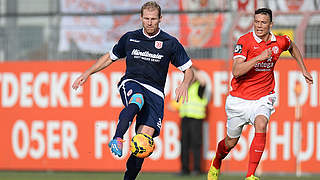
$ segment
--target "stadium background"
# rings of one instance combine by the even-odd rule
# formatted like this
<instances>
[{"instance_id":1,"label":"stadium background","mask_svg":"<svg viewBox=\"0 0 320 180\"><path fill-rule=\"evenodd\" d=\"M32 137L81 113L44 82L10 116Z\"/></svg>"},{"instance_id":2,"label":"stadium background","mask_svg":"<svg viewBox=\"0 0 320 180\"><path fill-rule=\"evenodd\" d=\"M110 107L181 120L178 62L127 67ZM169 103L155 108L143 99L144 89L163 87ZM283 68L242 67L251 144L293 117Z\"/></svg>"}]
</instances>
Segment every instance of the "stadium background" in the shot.
<instances>
[{"instance_id":1,"label":"stadium background","mask_svg":"<svg viewBox=\"0 0 320 180\"><path fill-rule=\"evenodd\" d=\"M0 115L1 119L0 136L0 166L0 170L21 171L59 171L120 172L125 169L125 160L128 156L128 141L133 133L132 129L127 133L125 147L125 157L117 158L111 155L105 146L114 132L118 113L121 109L121 103L117 92L116 85L123 72L124 62L117 62L108 69L93 76L82 90L75 92L70 87L73 79L93 63L97 58L110 49L123 33L140 27L139 16L139 9L145 1L111 0L0 0ZM314 85L306 86L292 58L285 53L276 66L276 79L278 83L279 97L276 107L276 113L272 116L268 131L268 143L258 173L275 174L315 175L320 173L320 142L319 101L320 13L320 1L315 0L160 0L163 11L163 20L161 27L179 39L196 65L203 70L209 85L211 100L208 108L209 115L204 126L203 171L207 170L219 140L223 137L225 120L224 103L230 78L230 61L234 44L238 37L252 29L252 12L258 7L270 7L274 13L274 20L273 32L277 34L287 34L295 41L305 58L306 63L315 81ZM157 151L145 162L143 170L147 172L178 172L180 168L179 158L180 154L179 143L179 119L176 113L166 111L161 134L156 140ZM247 127L237 147L223 164L223 172L242 173L246 171L248 156L248 148L252 138L253 128ZM181 73L171 66L166 87L166 104L174 98L173 91L181 79Z\"/></svg>"}]
</instances>

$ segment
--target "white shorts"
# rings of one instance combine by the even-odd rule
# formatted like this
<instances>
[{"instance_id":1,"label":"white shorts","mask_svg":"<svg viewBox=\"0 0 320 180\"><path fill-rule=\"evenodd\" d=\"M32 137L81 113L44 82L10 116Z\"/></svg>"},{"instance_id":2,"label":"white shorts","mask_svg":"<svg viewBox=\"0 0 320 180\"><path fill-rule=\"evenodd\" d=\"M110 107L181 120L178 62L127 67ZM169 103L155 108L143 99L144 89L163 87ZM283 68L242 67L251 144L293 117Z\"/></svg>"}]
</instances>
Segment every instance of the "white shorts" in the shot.
<instances>
[{"instance_id":1,"label":"white shorts","mask_svg":"<svg viewBox=\"0 0 320 180\"><path fill-rule=\"evenodd\" d=\"M275 112L274 106L273 105L276 100L276 96L275 93L259 98L261 99L255 100L248 100L237 97L236 97L229 95L228 96L226 100L225 108L227 116L227 135L232 138L237 138L241 136L243 126L247 124L249 124L253 125L256 117L259 115L263 115L264 116L269 120L271 114Z\"/></svg>"}]
</instances>

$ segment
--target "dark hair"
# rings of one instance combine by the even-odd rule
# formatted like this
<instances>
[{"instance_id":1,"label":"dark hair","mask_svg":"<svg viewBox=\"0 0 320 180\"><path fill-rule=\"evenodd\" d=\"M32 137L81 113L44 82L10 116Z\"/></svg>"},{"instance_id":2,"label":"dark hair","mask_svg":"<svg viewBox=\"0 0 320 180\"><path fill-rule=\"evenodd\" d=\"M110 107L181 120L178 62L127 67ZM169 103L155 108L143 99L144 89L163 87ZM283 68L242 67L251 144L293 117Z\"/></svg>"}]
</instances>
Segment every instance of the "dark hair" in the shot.
<instances>
[{"instance_id":1,"label":"dark hair","mask_svg":"<svg viewBox=\"0 0 320 180\"><path fill-rule=\"evenodd\" d=\"M270 22L272 22L272 13L271 9L267 8L259 8L261 9L257 9L255 12L255 15L260 14L268 15L270 18Z\"/></svg>"},{"instance_id":2,"label":"dark hair","mask_svg":"<svg viewBox=\"0 0 320 180\"><path fill-rule=\"evenodd\" d=\"M161 8L159 4L158 4L154 1L148 1L150 2L146 2L141 8L141 11L140 12L142 18L143 14L143 10L146 9L154 9L158 10L158 16L160 19L161 15Z\"/></svg>"}]
</instances>

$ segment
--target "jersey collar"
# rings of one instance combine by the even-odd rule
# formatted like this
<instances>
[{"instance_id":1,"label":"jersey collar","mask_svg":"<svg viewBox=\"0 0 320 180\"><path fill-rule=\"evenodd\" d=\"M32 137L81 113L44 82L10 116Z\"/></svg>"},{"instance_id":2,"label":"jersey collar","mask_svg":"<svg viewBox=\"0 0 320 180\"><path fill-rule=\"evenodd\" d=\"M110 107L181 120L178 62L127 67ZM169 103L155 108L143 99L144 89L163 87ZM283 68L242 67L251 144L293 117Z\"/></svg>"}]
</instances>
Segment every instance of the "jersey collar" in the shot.
<instances>
[{"instance_id":1,"label":"jersey collar","mask_svg":"<svg viewBox=\"0 0 320 180\"><path fill-rule=\"evenodd\" d=\"M159 30L155 35L151 36L148 35L144 32L144 28L142 28L142 31L145 36L151 39L152 38L156 37L160 32L161 30L160 28Z\"/></svg>"},{"instance_id":2,"label":"jersey collar","mask_svg":"<svg viewBox=\"0 0 320 180\"><path fill-rule=\"evenodd\" d=\"M257 43L259 43L263 40L257 36L253 30L253 36ZM276 38L274 34L270 31L271 37L271 41L276 41Z\"/></svg>"}]
</instances>

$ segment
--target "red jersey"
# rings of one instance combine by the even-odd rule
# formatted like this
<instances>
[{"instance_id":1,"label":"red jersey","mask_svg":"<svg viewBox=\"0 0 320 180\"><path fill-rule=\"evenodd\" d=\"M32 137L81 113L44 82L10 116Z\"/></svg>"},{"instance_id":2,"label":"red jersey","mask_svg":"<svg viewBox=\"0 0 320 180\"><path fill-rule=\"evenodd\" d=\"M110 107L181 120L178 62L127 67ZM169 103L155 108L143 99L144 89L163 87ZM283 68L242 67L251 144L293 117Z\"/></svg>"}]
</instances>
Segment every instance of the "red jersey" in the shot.
<instances>
[{"instance_id":1,"label":"red jersey","mask_svg":"<svg viewBox=\"0 0 320 180\"><path fill-rule=\"evenodd\" d=\"M271 47L272 53L271 57L266 60L258 62L254 67L245 74L237 78L233 77L231 83L232 89L230 93L233 96L239 97L245 99L252 100L256 100L260 98L269 94L274 93L275 82L274 77L274 67L281 53L289 49L291 45L291 41L289 37L285 35L283 36L277 36L271 33L271 40L267 42L261 40L254 32L250 32L240 37L238 41L234 51L234 55L233 59L240 57L245 59L245 61L248 61L255 57L259 55L266 49Z\"/></svg>"}]
</instances>

